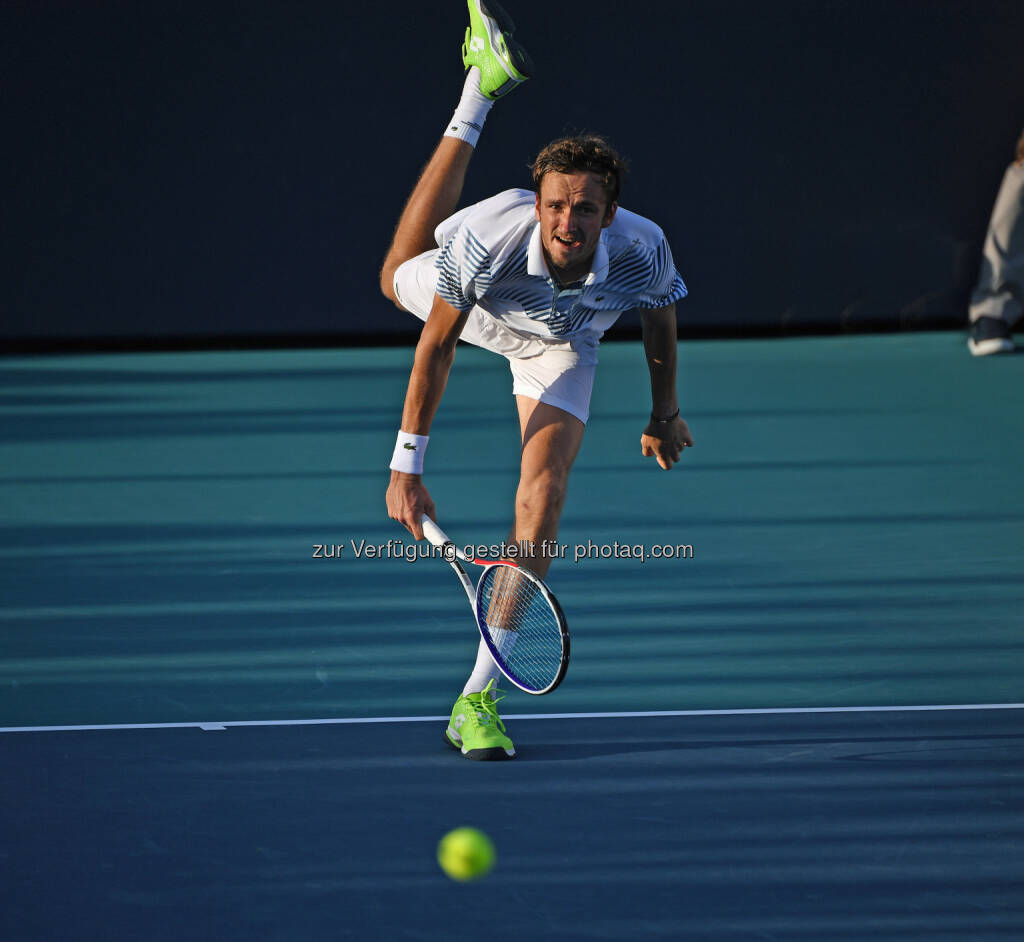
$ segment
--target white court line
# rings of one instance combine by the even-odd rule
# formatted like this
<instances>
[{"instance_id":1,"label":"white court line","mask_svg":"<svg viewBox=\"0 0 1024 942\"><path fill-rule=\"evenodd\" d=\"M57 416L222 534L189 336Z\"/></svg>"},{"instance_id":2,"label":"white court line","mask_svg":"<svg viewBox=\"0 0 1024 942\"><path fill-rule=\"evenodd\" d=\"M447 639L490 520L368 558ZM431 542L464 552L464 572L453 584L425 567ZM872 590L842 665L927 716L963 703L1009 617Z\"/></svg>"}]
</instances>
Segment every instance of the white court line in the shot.
<instances>
[{"instance_id":1,"label":"white court line","mask_svg":"<svg viewBox=\"0 0 1024 942\"><path fill-rule=\"evenodd\" d=\"M1024 709L1024 703L1006 703L1002 704L974 704L771 708L703 710L532 714L511 714L503 718L509 720L597 719L618 718L676 717L854 713L1014 710ZM237 721L50 726L0 727L0 733L192 728L208 731L218 731L235 727L330 725L348 725L447 721L450 717L446 716L423 716Z\"/></svg>"}]
</instances>

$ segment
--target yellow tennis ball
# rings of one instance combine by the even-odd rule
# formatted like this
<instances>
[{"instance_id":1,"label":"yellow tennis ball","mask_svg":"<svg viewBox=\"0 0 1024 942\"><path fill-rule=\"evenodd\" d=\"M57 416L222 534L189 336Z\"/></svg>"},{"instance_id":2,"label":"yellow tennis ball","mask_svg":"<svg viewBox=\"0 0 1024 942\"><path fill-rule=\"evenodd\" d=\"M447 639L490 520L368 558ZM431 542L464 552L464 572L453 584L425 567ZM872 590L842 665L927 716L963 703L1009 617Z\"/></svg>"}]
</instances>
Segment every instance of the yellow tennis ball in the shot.
<instances>
[{"instance_id":1,"label":"yellow tennis ball","mask_svg":"<svg viewBox=\"0 0 1024 942\"><path fill-rule=\"evenodd\" d=\"M437 853L438 861L441 867L448 876L457 881L469 881L482 877L491 870L495 862L495 849L490 839L481 831L471 827L460 827L449 832L439 842Z\"/></svg>"}]
</instances>

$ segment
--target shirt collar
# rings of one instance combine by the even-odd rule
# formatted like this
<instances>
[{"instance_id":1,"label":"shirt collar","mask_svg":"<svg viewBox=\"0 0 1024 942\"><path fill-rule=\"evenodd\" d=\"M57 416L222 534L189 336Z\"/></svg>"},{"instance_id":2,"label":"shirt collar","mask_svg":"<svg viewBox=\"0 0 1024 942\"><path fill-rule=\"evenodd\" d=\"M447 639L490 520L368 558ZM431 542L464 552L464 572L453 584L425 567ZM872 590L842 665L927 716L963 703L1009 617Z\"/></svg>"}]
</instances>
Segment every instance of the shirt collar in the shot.
<instances>
[{"instance_id":1,"label":"shirt collar","mask_svg":"<svg viewBox=\"0 0 1024 942\"><path fill-rule=\"evenodd\" d=\"M533 229L528 247L527 266L527 273L550 281L554 280L547 265L542 246L541 225L537 221ZM604 282L608 276L609 259L606 243L606 228L601 233L595 252L590 271L583 283L587 286Z\"/></svg>"}]
</instances>

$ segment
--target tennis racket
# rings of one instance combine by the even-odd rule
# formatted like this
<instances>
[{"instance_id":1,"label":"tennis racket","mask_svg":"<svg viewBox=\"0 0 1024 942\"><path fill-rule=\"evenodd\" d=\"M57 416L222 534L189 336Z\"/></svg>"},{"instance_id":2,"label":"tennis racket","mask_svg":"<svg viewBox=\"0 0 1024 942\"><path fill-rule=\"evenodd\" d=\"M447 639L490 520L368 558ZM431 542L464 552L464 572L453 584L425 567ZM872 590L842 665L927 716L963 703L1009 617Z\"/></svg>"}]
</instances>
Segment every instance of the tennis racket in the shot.
<instances>
[{"instance_id":1,"label":"tennis racket","mask_svg":"<svg viewBox=\"0 0 1024 942\"><path fill-rule=\"evenodd\" d=\"M555 597L541 579L528 570L508 561L493 561L468 558L428 516L422 516L423 533L432 545L439 548L456 573L466 592L481 635L500 671L515 686L527 693L537 695L550 693L562 682L568 668L570 645L567 621ZM481 566L483 571L475 587L462 564Z\"/></svg>"}]
</instances>

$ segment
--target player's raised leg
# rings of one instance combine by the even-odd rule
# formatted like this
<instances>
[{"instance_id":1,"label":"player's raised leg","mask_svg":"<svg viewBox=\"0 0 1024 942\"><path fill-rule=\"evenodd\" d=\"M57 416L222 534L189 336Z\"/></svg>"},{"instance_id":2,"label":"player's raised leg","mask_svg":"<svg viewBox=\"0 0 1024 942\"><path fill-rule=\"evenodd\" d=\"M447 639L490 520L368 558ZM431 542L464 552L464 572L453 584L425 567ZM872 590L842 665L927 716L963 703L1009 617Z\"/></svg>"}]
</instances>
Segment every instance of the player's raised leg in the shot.
<instances>
[{"instance_id":1,"label":"player's raised leg","mask_svg":"<svg viewBox=\"0 0 1024 942\"><path fill-rule=\"evenodd\" d=\"M464 141L444 136L421 174L402 212L380 274L380 285L383 295L401 308L395 293L394 280L397 269L405 262L435 247L434 231L439 224L454 213L461 194L467 168L473 153L473 147Z\"/></svg>"},{"instance_id":2,"label":"player's raised leg","mask_svg":"<svg viewBox=\"0 0 1024 942\"><path fill-rule=\"evenodd\" d=\"M439 144L421 174L401 215L381 271L380 281L383 294L401 307L394 293L394 274L401 264L435 247L434 232L439 224L454 213L460 199L466 172L485 120L494 102L528 79L533 70L528 54L510 37L514 27L506 12L492 0L468 0L470 20L463 47L463 62L468 71L460 100Z\"/></svg>"}]
</instances>

